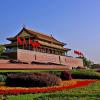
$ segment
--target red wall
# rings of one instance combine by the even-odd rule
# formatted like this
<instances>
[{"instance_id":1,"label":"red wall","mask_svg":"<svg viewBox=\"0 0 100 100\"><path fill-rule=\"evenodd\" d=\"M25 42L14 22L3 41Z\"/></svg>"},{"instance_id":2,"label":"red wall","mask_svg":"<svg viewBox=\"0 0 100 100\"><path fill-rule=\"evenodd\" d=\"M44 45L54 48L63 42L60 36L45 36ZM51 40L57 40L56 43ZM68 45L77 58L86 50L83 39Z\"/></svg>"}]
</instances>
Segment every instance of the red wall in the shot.
<instances>
[{"instance_id":1,"label":"red wall","mask_svg":"<svg viewBox=\"0 0 100 100\"><path fill-rule=\"evenodd\" d=\"M71 69L71 67L75 67L79 66L83 67L83 61L81 59L69 57L56 55L52 54L50 54L38 52L26 50L18 49L17 54L17 58L20 60L28 62L36 61L45 62L50 62L58 64L63 64L70 67Z\"/></svg>"}]
</instances>

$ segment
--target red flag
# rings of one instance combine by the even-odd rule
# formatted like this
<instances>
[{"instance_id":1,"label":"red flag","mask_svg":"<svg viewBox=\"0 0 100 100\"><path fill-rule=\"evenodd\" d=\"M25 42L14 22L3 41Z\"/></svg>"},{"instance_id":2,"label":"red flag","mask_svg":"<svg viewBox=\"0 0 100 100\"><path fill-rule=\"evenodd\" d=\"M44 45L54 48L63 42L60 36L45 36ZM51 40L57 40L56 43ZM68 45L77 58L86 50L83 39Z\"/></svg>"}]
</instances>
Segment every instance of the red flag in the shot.
<instances>
[{"instance_id":1,"label":"red flag","mask_svg":"<svg viewBox=\"0 0 100 100\"><path fill-rule=\"evenodd\" d=\"M74 50L74 53L78 55L83 56L83 53L77 50Z\"/></svg>"},{"instance_id":2,"label":"red flag","mask_svg":"<svg viewBox=\"0 0 100 100\"><path fill-rule=\"evenodd\" d=\"M34 46L33 43L32 39L29 38L29 45Z\"/></svg>"},{"instance_id":3,"label":"red flag","mask_svg":"<svg viewBox=\"0 0 100 100\"><path fill-rule=\"evenodd\" d=\"M23 45L23 42L20 37L17 37L17 42L21 45Z\"/></svg>"},{"instance_id":4,"label":"red flag","mask_svg":"<svg viewBox=\"0 0 100 100\"><path fill-rule=\"evenodd\" d=\"M33 44L35 47L39 47L40 45L40 43L38 42L33 42Z\"/></svg>"},{"instance_id":5,"label":"red flag","mask_svg":"<svg viewBox=\"0 0 100 100\"><path fill-rule=\"evenodd\" d=\"M38 42L33 42L32 39L29 39L29 44L34 47L39 47L40 45L40 43Z\"/></svg>"},{"instance_id":6,"label":"red flag","mask_svg":"<svg viewBox=\"0 0 100 100\"><path fill-rule=\"evenodd\" d=\"M38 47L41 45L38 41L37 44Z\"/></svg>"},{"instance_id":7,"label":"red flag","mask_svg":"<svg viewBox=\"0 0 100 100\"><path fill-rule=\"evenodd\" d=\"M83 53L79 51L79 55L82 56L83 56Z\"/></svg>"},{"instance_id":8,"label":"red flag","mask_svg":"<svg viewBox=\"0 0 100 100\"><path fill-rule=\"evenodd\" d=\"M27 43L25 38L23 36L23 46L25 44L27 48Z\"/></svg>"},{"instance_id":9,"label":"red flag","mask_svg":"<svg viewBox=\"0 0 100 100\"><path fill-rule=\"evenodd\" d=\"M82 52L79 53L81 54L79 55L84 56Z\"/></svg>"},{"instance_id":10,"label":"red flag","mask_svg":"<svg viewBox=\"0 0 100 100\"><path fill-rule=\"evenodd\" d=\"M81 56L81 52L79 51L77 51L79 56L80 54Z\"/></svg>"},{"instance_id":11,"label":"red flag","mask_svg":"<svg viewBox=\"0 0 100 100\"><path fill-rule=\"evenodd\" d=\"M77 50L74 50L75 55L76 54L80 54L79 53Z\"/></svg>"}]
</instances>

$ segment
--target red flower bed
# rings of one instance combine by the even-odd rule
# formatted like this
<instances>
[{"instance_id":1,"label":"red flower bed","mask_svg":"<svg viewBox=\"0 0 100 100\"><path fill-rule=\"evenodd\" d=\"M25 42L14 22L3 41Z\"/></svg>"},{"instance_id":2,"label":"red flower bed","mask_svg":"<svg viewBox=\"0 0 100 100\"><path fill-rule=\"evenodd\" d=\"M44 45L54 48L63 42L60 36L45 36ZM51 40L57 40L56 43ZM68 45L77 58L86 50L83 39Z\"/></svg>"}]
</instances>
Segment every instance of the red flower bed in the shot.
<instances>
[{"instance_id":1,"label":"red flower bed","mask_svg":"<svg viewBox=\"0 0 100 100\"><path fill-rule=\"evenodd\" d=\"M0 89L0 94L18 94L31 93L41 93L50 92L59 91L67 89L75 88L88 85L91 83L98 81L96 80L86 80L82 81L77 81L77 84L69 86L54 86L50 87L36 88L17 88L13 89L15 88L10 88L8 89L4 88ZM99 82L100 82L100 81L99 80Z\"/></svg>"}]
</instances>

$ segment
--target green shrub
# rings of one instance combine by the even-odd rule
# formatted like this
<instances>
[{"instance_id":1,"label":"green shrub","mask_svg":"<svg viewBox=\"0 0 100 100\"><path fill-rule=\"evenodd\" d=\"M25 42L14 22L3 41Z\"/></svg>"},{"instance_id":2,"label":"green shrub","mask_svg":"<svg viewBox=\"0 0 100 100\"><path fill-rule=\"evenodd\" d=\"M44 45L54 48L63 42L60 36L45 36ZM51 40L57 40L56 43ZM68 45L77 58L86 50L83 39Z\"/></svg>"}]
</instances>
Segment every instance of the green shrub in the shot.
<instances>
[{"instance_id":1,"label":"green shrub","mask_svg":"<svg viewBox=\"0 0 100 100\"><path fill-rule=\"evenodd\" d=\"M100 68L95 70L97 71L95 72L99 72L100 74Z\"/></svg>"},{"instance_id":2,"label":"green shrub","mask_svg":"<svg viewBox=\"0 0 100 100\"><path fill-rule=\"evenodd\" d=\"M68 71L62 71L60 77L62 80L71 80L72 78L71 73Z\"/></svg>"},{"instance_id":3,"label":"green shrub","mask_svg":"<svg viewBox=\"0 0 100 100\"><path fill-rule=\"evenodd\" d=\"M60 85L61 81L61 79L55 75L47 73L14 73L16 74L12 73L14 74L8 74L7 77L6 84L7 86L22 87L42 87L49 86Z\"/></svg>"},{"instance_id":4,"label":"green shrub","mask_svg":"<svg viewBox=\"0 0 100 100\"><path fill-rule=\"evenodd\" d=\"M9 57L7 56L0 56L0 59L9 59Z\"/></svg>"},{"instance_id":5,"label":"green shrub","mask_svg":"<svg viewBox=\"0 0 100 100\"><path fill-rule=\"evenodd\" d=\"M92 70L85 70L81 69L83 70L73 70L71 71L72 77L72 78L77 79L100 79L100 73L96 72Z\"/></svg>"}]
</instances>

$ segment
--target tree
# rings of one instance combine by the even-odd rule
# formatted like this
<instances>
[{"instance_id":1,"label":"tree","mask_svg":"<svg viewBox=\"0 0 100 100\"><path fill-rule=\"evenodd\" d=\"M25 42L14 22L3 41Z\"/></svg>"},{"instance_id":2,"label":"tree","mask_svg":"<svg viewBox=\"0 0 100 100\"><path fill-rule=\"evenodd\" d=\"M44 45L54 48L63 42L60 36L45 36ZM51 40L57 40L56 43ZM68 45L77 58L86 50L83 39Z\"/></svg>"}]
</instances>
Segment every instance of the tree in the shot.
<instances>
[{"instance_id":1,"label":"tree","mask_svg":"<svg viewBox=\"0 0 100 100\"><path fill-rule=\"evenodd\" d=\"M0 57L1 55L5 50L5 47L1 45L0 46Z\"/></svg>"},{"instance_id":2,"label":"tree","mask_svg":"<svg viewBox=\"0 0 100 100\"><path fill-rule=\"evenodd\" d=\"M77 57L83 60L83 65L90 68L94 63L90 60L83 56L84 57Z\"/></svg>"},{"instance_id":3,"label":"tree","mask_svg":"<svg viewBox=\"0 0 100 100\"><path fill-rule=\"evenodd\" d=\"M94 63L90 60L89 60L85 57L83 57L83 62L84 66L91 67L93 64Z\"/></svg>"},{"instance_id":4,"label":"tree","mask_svg":"<svg viewBox=\"0 0 100 100\"><path fill-rule=\"evenodd\" d=\"M90 67L93 69L100 69L100 64L94 64Z\"/></svg>"}]
</instances>

